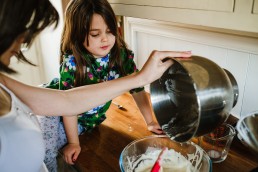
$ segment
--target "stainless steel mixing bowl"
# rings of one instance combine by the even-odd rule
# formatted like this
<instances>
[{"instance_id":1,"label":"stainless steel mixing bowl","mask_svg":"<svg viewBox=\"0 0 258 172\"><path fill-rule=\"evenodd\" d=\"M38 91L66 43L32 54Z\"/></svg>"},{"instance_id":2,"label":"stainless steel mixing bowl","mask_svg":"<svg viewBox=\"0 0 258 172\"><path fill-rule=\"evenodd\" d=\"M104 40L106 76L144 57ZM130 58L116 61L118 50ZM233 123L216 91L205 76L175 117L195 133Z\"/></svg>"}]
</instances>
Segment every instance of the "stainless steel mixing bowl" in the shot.
<instances>
[{"instance_id":1,"label":"stainless steel mixing bowl","mask_svg":"<svg viewBox=\"0 0 258 172\"><path fill-rule=\"evenodd\" d=\"M174 59L174 64L165 72L161 78L150 85L151 100L156 117L163 130L173 140L180 142L184 142L190 140L192 137L206 134L210 132L225 121L228 117L232 108L236 104L238 96L238 89L236 80L230 72L221 68L214 62L206 58L198 56L193 56L187 59L183 58L178 58Z\"/></svg>"},{"instance_id":2,"label":"stainless steel mixing bowl","mask_svg":"<svg viewBox=\"0 0 258 172\"><path fill-rule=\"evenodd\" d=\"M239 120L237 123L236 128L238 132L238 138L248 147L252 150L254 151L258 158L258 111L255 111L239 119Z\"/></svg>"}]
</instances>

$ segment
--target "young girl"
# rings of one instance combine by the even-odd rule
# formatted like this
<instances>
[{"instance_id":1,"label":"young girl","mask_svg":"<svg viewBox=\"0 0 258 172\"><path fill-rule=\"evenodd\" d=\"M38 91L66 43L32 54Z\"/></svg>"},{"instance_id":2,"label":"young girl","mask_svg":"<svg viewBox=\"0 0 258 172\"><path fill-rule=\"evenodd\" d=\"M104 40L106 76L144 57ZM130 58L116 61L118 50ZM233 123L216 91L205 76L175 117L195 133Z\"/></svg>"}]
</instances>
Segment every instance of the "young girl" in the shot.
<instances>
[{"instance_id":1,"label":"young girl","mask_svg":"<svg viewBox=\"0 0 258 172\"><path fill-rule=\"evenodd\" d=\"M61 53L60 79L55 79L46 87L65 90L84 85L90 85L112 80L134 73L138 71L133 60L134 54L127 47L125 43L119 34L115 15L110 5L107 0L72 0L66 10L65 17L65 24L62 36ZM54 169L55 156L58 149L68 143L63 150L64 156L68 164L74 164L81 150L78 135L86 131L89 131L103 122L106 118L106 111L110 108L111 100L103 104L76 116L70 117L63 117L59 125L54 124L60 119L45 119L41 120L47 145L47 156L45 161L49 169ZM130 91L142 114L146 123L148 129L153 132L158 134L162 133L160 126L153 119L152 109L146 93L143 86ZM96 98L102 95L96 89L95 94ZM57 128L55 133L49 130L49 128ZM56 141L54 137L58 137Z\"/></svg>"}]
</instances>

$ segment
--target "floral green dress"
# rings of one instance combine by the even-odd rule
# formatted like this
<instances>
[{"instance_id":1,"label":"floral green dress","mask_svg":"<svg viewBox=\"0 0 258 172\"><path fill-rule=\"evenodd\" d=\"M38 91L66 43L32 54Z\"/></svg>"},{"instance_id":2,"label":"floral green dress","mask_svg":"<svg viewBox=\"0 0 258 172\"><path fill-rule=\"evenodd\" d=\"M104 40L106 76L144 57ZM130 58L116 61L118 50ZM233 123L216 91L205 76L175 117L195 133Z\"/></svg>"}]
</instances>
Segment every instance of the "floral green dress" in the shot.
<instances>
[{"instance_id":1,"label":"floral green dress","mask_svg":"<svg viewBox=\"0 0 258 172\"><path fill-rule=\"evenodd\" d=\"M110 55L109 53L104 57L95 59L91 66L86 66L87 75L85 79L87 84L89 85L116 79L120 77L119 73L116 66L113 66L109 72L108 66ZM65 90L70 89L74 87L75 75L74 75L76 70L75 57L71 54L65 54L63 58L63 62L60 67L60 79L56 78L51 81L46 87L56 89ZM96 126L102 123L106 118L106 112L110 106L111 102L112 101L108 101L108 102L92 109L88 111L78 115L78 124L84 127L87 132L92 129ZM135 64L133 60L134 56L133 52L131 50L129 56L126 53L124 49L121 49L121 54L122 60L126 74L128 75L138 71ZM141 87L130 90L130 93L143 91L145 87ZM84 58L89 58L90 54L85 54Z\"/></svg>"}]
</instances>

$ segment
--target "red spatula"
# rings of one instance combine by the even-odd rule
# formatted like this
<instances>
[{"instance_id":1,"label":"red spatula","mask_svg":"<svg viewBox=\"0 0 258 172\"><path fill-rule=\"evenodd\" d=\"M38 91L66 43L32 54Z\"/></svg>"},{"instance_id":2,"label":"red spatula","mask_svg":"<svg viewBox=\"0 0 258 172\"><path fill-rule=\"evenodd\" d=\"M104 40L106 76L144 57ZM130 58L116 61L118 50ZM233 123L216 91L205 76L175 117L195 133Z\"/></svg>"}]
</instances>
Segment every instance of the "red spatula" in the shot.
<instances>
[{"instance_id":1,"label":"red spatula","mask_svg":"<svg viewBox=\"0 0 258 172\"><path fill-rule=\"evenodd\" d=\"M161 167L161 158L165 151L169 150L168 149L166 146L165 148L163 148L158 157L154 164L154 166L152 168L151 172L159 172Z\"/></svg>"}]
</instances>

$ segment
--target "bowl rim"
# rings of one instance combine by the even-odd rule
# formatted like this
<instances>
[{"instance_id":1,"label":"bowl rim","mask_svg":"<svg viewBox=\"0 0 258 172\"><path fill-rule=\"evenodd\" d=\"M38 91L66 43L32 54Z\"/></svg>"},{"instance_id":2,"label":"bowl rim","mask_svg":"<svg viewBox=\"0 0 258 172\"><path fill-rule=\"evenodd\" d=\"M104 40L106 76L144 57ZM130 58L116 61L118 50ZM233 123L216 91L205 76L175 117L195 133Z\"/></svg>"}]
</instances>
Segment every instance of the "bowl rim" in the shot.
<instances>
[{"instance_id":1,"label":"bowl rim","mask_svg":"<svg viewBox=\"0 0 258 172\"><path fill-rule=\"evenodd\" d=\"M236 127L235 127L238 133L237 134L238 139L247 147L253 150L258 153L258 151L257 147L254 147L256 146L250 144L250 143L246 138L245 134L242 132L245 132L241 130L241 128L244 122L247 118L253 118L257 116L258 116L258 110L251 112L244 116L239 119L236 125Z\"/></svg>"},{"instance_id":2,"label":"bowl rim","mask_svg":"<svg viewBox=\"0 0 258 172\"><path fill-rule=\"evenodd\" d=\"M210 133L203 135L204 138L207 138L213 141L217 141L226 140L229 138L230 138L234 139L233 138L236 134L236 130L231 124L225 123L223 123L219 126L224 126L229 128L229 130L233 133L231 133L228 135L221 137L217 138L213 138L209 136Z\"/></svg>"},{"instance_id":3,"label":"bowl rim","mask_svg":"<svg viewBox=\"0 0 258 172\"><path fill-rule=\"evenodd\" d=\"M133 144L142 140L144 140L154 138L167 138L174 142L178 143L182 143L181 142L177 142L173 140L171 140L169 136L165 135L152 135L148 136L145 136L134 140L127 145L122 151L119 158L119 165L122 172L125 172L123 166L123 154L126 149ZM197 144L192 141L188 140L190 141L183 142L186 143L188 143L192 145L197 147L203 151L203 155L207 160L209 164L209 172L212 172L212 161L205 150Z\"/></svg>"}]
</instances>

